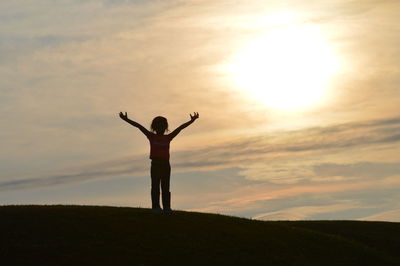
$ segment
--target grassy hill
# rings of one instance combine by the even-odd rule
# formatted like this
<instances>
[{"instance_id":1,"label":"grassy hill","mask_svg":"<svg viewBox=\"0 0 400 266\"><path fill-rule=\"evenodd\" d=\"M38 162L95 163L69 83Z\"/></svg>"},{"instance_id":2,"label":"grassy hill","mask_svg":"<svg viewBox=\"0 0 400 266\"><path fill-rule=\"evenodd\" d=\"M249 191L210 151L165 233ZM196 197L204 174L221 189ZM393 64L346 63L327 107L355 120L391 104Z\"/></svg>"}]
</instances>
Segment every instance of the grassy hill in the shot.
<instances>
[{"instance_id":1,"label":"grassy hill","mask_svg":"<svg viewBox=\"0 0 400 266\"><path fill-rule=\"evenodd\" d=\"M34 206L0 206L0 261L1 265L325 265L400 265L400 223L348 221L329 221L265 222L220 215L177 211L170 215L154 215L148 209L87 206Z\"/></svg>"}]
</instances>

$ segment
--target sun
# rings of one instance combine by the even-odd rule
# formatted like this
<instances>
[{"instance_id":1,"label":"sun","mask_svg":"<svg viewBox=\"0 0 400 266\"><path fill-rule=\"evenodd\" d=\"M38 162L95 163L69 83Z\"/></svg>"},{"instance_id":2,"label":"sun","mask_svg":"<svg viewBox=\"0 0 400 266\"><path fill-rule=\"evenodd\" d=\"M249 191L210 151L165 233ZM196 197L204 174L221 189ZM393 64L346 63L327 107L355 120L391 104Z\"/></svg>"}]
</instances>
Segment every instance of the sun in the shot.
<instances>
[{"instance_id":1,"label":"sun","mask_svg":"<svg viewBox=\"0 0 400 266\"><path fill-rule=\"evenodd\" d=\"M236 86L241 90L249 93L271 108L283 110L295 110L311 108L323 103L327 95L327 89L330 81L337 71L339 62L337 57L319 29L310 25L299 25L293 25L269 29L252 40L233 56L231 61L227 64L227 68Z\"/></svg>"}]
</instances>

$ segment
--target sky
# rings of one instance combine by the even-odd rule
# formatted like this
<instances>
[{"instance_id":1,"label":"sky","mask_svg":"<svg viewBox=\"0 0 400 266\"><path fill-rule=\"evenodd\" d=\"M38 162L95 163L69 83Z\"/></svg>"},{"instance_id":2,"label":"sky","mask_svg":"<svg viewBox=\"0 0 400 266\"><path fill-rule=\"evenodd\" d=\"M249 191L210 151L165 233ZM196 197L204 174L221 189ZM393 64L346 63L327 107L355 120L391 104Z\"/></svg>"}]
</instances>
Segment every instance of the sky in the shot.
<instances>
[{"instance_id":1,"label":"sky","mask_svg":"<svg viewBox=\"0 0 400 266\"><path fill-rule=\"evenodd\" d=\"M0 133L0 204L69 204L150 207L149 143L143 133L118 118L119 111L127 112L129 117L148 128L153 118L158 115L167 116L171 131L190 119L189 113L199 112L200 118L178 135L171 144L171 188L173 209L217 213L264 220L316 220L323 219L400 221L400 87L400 25L398 21L400 2L396 0L367 0L310 1L300 0L264 1L200 1L86 0L0 1L0 118L2 125Z\"/></svg>"}]
</instances>

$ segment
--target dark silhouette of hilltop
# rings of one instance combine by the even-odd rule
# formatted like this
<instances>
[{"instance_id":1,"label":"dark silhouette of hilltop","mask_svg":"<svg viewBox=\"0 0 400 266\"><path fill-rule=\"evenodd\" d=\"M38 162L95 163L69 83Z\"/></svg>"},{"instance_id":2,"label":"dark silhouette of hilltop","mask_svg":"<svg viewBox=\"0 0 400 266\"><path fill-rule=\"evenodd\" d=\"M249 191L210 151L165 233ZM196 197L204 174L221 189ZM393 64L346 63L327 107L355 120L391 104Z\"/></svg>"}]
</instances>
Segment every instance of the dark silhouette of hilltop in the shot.
<instances>
[{"instance_id":1,"label":"dark silhouette of hilltop","mask_svg":"<svg viewBox=\"0 0 400 266\"><path fill-rule=\"evenodd\" d=\"M222 215L177 211L172 214L154 214L148 209L139 208L59 205L41 206L0 206L0 228L1 232L0 261L1 265L336 265L400 265L400 223L348 221L300 221L296 222L276 221L266 222Z\"/></svg>"}]
</instances>

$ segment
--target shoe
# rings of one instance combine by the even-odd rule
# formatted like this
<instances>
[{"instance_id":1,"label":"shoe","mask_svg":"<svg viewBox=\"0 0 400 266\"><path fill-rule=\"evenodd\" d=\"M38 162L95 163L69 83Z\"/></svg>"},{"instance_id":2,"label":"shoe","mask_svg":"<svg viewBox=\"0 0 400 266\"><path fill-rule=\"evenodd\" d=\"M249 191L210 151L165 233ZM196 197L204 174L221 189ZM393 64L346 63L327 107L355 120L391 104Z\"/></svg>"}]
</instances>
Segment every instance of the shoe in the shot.
<instances>
[{"instance_id":1,"label":"shoe","mask_svg":"<svg viewBox=\"0 0 400 266\"><path fill-rule=\"evenodd\" d=\"M164 214L172 214L173 212L171 208L164 208L163 211Z\"/></svg>"},{"instance_id":2,"label":"shoe","mask_svg":"<svg viewBox=\"0 0 400 266\"><path fill-rule=\"evenodd\" d=\"M159 207L154 207L156 208L152 208L152 213L155 214L160 214L164 211Z\"/></svg>"}]
</instances>

